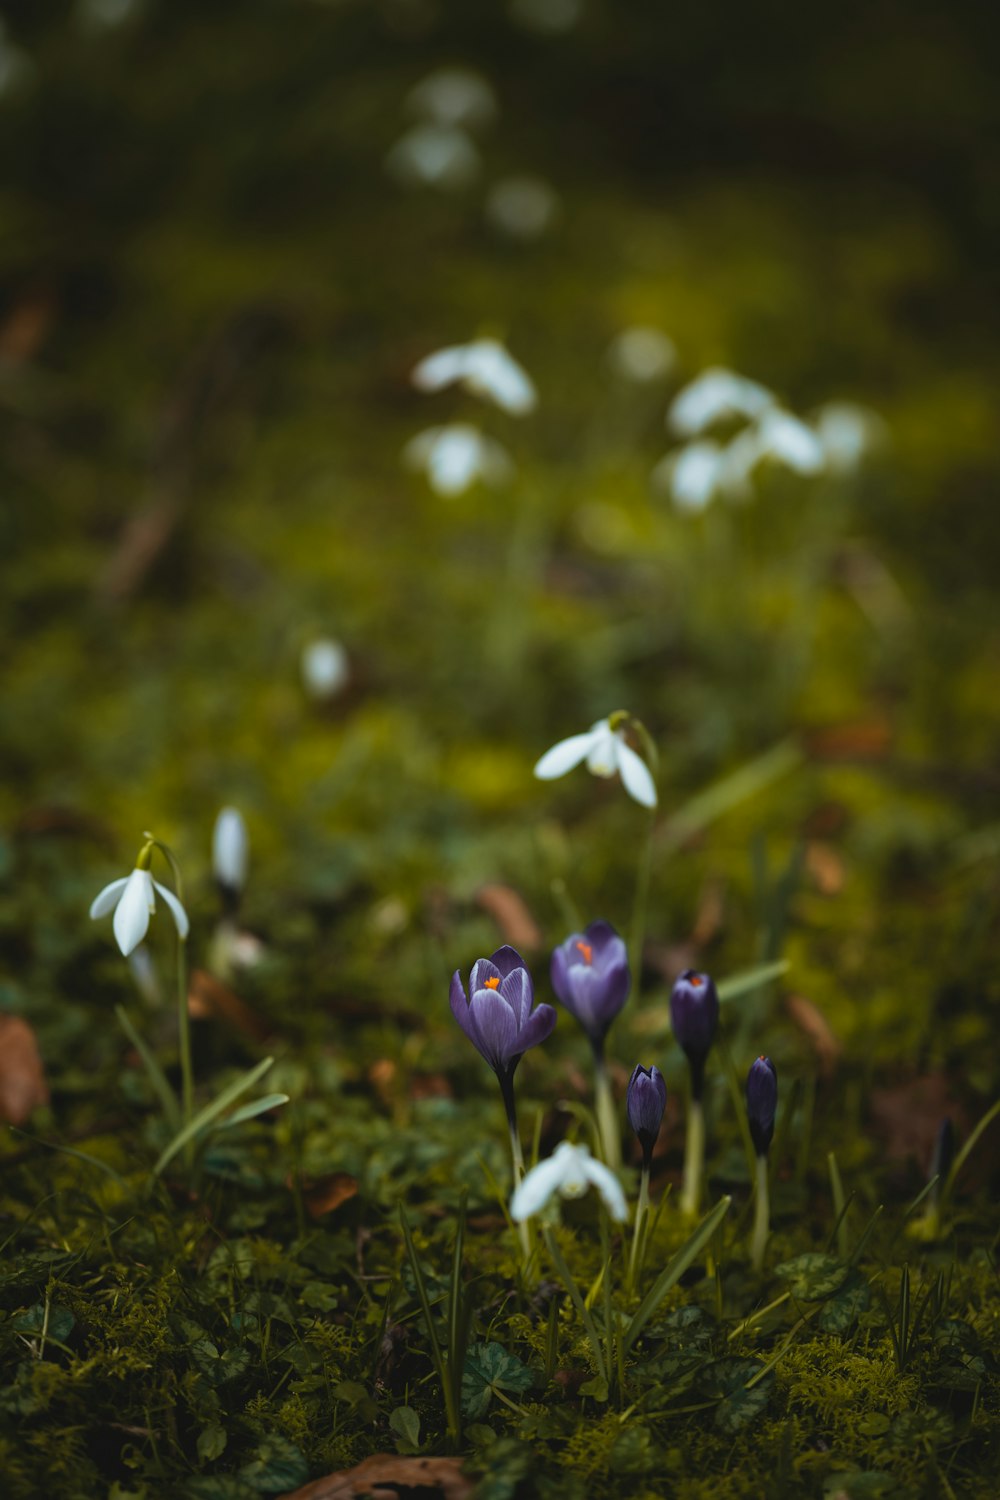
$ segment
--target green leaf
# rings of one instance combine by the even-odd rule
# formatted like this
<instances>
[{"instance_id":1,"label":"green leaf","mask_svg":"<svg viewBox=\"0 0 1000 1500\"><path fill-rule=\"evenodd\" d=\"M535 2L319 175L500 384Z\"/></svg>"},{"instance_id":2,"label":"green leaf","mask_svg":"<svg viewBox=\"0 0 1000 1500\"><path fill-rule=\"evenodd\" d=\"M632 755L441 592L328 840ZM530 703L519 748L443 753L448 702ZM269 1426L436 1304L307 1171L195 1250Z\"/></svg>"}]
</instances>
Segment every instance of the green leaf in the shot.
<instances>
[{"instance_id":1,"label":"green leaf","mask_svg":"<svg viewBox=\"0 0 1000 1500\"><path fill-rule=\"evenodd\" d=\"M281 1093L272 1093L252 1101L238 1109L232 1114L212 1127L217 1130L228 1129L246 1122L268 1111L281 1106L289 1101L289 1095Z\"/></svg>"},{"instance_id":2,"label":"green leaf","mask_svg":"<svg viewBox=\"0 0 1000 1500\"><path fill-rule=\"evenodd\" d=\"M954 1427L953 1419L948 1413L928 1407L902 1412L892 1424L891 1437L894 1446L915 1450L942 1446L951 1440Z\"/></svg>"},{"instance_id":3,"label":"green leaf","mask_svg":"<svg viewBox=\"0 0 1000 1500\"><path fill-rule=\"evenodd\" d=\"M474 1459L474 1467L481 1475L475 1489L476 1500L512 1500L521 1482L537 1464L534 1452L528 1444L511 1438L502 1438L483 1447Z\"/></svg>"},{"instance_id":4,"label":"green leaf","mask_svg":"<svg viewBox=\"0 0 1000 1500\"><path fill-rule=\"evenodd\" d=\"M475 1419L485 1414L497 1390L523 1395L534 1383L534 1375L517 1357L509 1353L497 1342L471 1345L465 1357L461 1387L462 1410L465 1414Z\"/></svg>"},{"instance_id":5,"label":"green leaf","mask_svg":"<svg viewBox=\"0 0 1000 1500\"><path fill-rule=\"evenodd\" d=\"M726 1436L732 1436L745 1426L767 1406L774 1384L773 1372L762 1373L765 1367L753 1360L731 1358L718 1361L707 1370L699 1383L706 1393L721 1398L714 1415L714 1426Z\"/></svg>"},{"instance_id":6,"label":"green leaf","mask_svg":"<svg viewBox=\"0 0 1000 1500\"><path fill-rule=\"evenodd\" d=\"M239 1470L240 1478L255 1491L267 1494L284 1492L301 1486L308 1477L308 1465L299 1448L289 1440L279 1435L273 1435L264 1439L257 1448L255 1458Z\"/></svg>"},{"instance_id":7,"label":"green leaf","mask_svg":"<svg viewBox=\"0 0 1000 1500\"><path fill-rule=\"evenodd\" d=\"M419 1447L420 1423L420 1417L414 1409L408 1406L403 1406L394 1409L390 1414L388 1421L391 1429L408 1447L415 1450Z\"/></svg>"},{"instance_id":8,"label":"green leaf","mask_svg":"<svg viewBox=\"0 0 1000 1500\"><path fill-rule=\"evenodd\" d=\"M227 1433L224 1427L217 1423L210 1423L200 1431L197 1441L197 1452L200 1459L204 1462L210 1462L220 1457L227 1444Z\"/></svg>"},{"instance_id":9,"label":"green leaf","mask_svg":"<svg viewBox=\"0 0 1000 1500\"><path fill-rule=\"evenodd\" d=\"M60 1343L64 1342L75 1326L75 1318L70 1311L57 1305L49 1304L46 1317L46 1303L38 1303L17 1316L10 1325L15 1332L40 1338L44 1330L46 1338Z\"/></svg>"},{"instance_id":10,"label":"green leaf","mask_svg":"<svg viewBox=\"0 0 1000 1500\"><path fill-rule=\"evenodd\" d=\"M693 1262L702 1249L707 1244L723 1221L732 1200L727 1196L722 1198L712 1211L705 1217L682 1247L677 1251L645 1297L630 1322L623 1336L623 1351L627 1353L657 1310L663 1299Z\"/></svg>"},{"instance_id":11,"label":"green leaf","mask_svg":"<svg viewBox=\"0 0 1000 1500\"><path fill-rule=\"evenodd\" d=\"M238 1097L256 1084L272 1066L274 1059L267 1057L223 1090L221 1094L198 1113L173 1139L161 1154L153 1169L153 1176L159 1176L174 1157L190 1141L206 1130Z\"/></svg>"},{"instance_id":12,"label":"green leaf","mask_svg":"<svg viewBox=\"0 0 1000 1500\"><path fill-rule=\"evenodd\" d=\"M775 1270L775 1275L790 1282L790 1292L799 1300L818 1301L831 1297L844 1283L849 1273L849 1267L834 1257L817 1252L808 1252L778 1266Z\"/></svg>"},{"instance_id":13,"label":"green leaf","mask_svg":"<svg viewBox=\"0 0 1000 1500\"><path fill-rule=\"evenodd\" d=\"M587 1396L601 1403L607 1402L609 1393L608 1381L601 1375L595 1375L579 1386L578 1393L583 1396Z\"/></svg>"},{"instance_id":14,"label":"green leaf","mask_svg":"<svg viewBox=\"0 0 1000 1500\"><path fill-rule=\"evenodd\" d=\"M823 1487L823 1495L830 1498L839 1495L847 1495L850 1500L878 1500L878 1497L890 1495L896 1490L896 1481L889 1473L874 1471L834 1471L826 1477Z\"/></svg>"},{"instance_id":15,"label":"green leaf","mask_svg":"<svg viewBox=\"0 0 1000 1500\"><path fill-rule=\"evenodd\" d=\"M824 1306L817 1319L818 1327L826 1333L846 1334L868 1308L871 1300L868 1283L859 1272L852 1270L839 1289Z\"/></svg>"}]
</instances>

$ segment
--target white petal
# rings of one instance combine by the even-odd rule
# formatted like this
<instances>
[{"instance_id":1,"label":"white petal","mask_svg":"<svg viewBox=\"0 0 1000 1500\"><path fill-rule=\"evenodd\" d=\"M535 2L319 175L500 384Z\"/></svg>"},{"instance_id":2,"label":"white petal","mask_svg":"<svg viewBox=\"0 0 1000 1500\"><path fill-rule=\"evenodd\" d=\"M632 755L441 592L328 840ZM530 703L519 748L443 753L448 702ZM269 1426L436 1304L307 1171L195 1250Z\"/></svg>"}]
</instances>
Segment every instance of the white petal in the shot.
<instances>
[{"instance_id":1,"label":"white petal","mask_svg":"<svg viewBox=\"0 0 1000 1500\"><path fill-rule=\"evenodd\" d=\"M722 467L723 451L713 440L702 440L688 445L674 456L670 474L670 487L673 500L678 509L695 513L704 510L711 499L720 481Z\"/></svg>"},{"instance_id":2,"label":"white petal","mask_svg":"<svg viewBox=\"0 0 1000 1500\"><path fill-rule=\"evenodd\" d=\"M623 1222L628 1218L628 1211L622 1188L617 1178L606 1166L592 1158L588 1158L585 1169L589 1182L596 1187L612 1219Z\"/></svg>"},{"instance_id":3,"label":"white petal","mask_svg":"<svg viewBox=\"0 0 1000 1500\"><path fill-rule=\"evenodd\" d=\"M657 794L654 780L650 771L646 764L636 752L621 739L617 746L618 767L623 785L631 797L646 807L653 808L657 807Z\"/></svg>"},{"instance_id":4,"label":"white petal","mask_svg":"<svg viewBox=\"0 0 1000 1500\"><path fill-rule=\"evenodd\" d=\"M320 638L307 644L303 651L300 665L304 686L311 697L318 700L328 699L343 689L350 677L350 664L346 649L338 640Z\"/></svg>"},{"instance_id":5,"label":"white petal","mask_svg":"<svg viewBox=\"0 0 1000 1500\"><path fill-rule=\"evenodd\" d=\"M180 937L183 941L187 938L189 930L189 921L183 906L174 893L158 882L153 881L156 890L164 899L171 911Z\"/></svg>"},{"instance_id":6,"label":"white petal","mask_svg":"<svg viewBox=\"0 0 1000 1500\"><path fill-rule=\"evenodd\" d=\"M692 436L704 431L719 420L742 415L752 420L773 404L774 396L766 387L723 368L712 368L702 373L676 396L668 412L668 426L681 435Z\"/></svg>"},{"instance_id":7,"label":"white petal","mask_svg":"<svg viewBox=\"0 0 1000 1500\"><path fill-rule=\"evenodd\" d=\"M479 174L481 165L479 152L473 140L461 129L433 124L415 126L396 142L386 157L386 168L399 182L412 186L426 186L448 191L460 190L474 181Z\"/></svg>"},{"instance_id":8,"label":"white petal","mask_svg":"<svg viewBox=\"0 0 1000 1500\"><path fill-rule=\"evenodd\" d=\"M213 872L218 882L240 891L245 884L248 864L249 842L245 821L237 808L225 807L219 812L213 831Z\"/></svg>"},{"instance_id":9,"label":"white petal","mask_svg":"<svg viewBox=\"0 0 1000 1500\"><path fill-rule=\"evenodd\" d=\"M786 412L775 409L764 414L759 425L759 440L762 451L797 472L804 474L813 474L822 470L824 462L824 450L819 438L813 430L797 418Z\"/></svg>"},{"instance_id":10,"label":"white petal","mask_svg":"<svg viewBox=\"0 0 1000 1500\"><path fill-rule=\"evenodd\" d=\"M121 893L128 883L129 877L123 877L112 882L101 891L91 904L89 915L93 920L107 915L118 903Z\"/></svg>"},{"instance_id":11,"label":"white petal","mask_svg":"<svg viewBox=\"0 0 1000 1500\"><path fill-rule=\"evenodd\" d=\"M557 743L542 756L534 767L534 775L540 779L554 779L563 775L583 761L595 743L595 733L593 730L583 734L577 734Z\"/></svg>"},{"instance_id":12,"label":"white petal","mask_svg":"<svg viewBox=\"0 0 1000 1500\"><path fill-rule=\"evenodd\" d=\"M559 1187L563 1170L558 1151L554 1156L538 1164L528 1172L514 1194L510 1205L511 1217L517 1223L539 1213Z\"/></svg>"},{"instance_id":13,"label":"white petal","mask_svg":"<svg viewBox=\"0 0 1000 1500\"><path fill-rule=\"evenodd\" d=\"M606 719L593 727L594 741L587 758L588 769L593 775L608 778L616 774L618 767L618 738Z\"/></svg>"},{"instance_id":14,"label":"white petal","mask_svg":"<svg viewBox=\"0 0 1000 1500\"><path fill-rule=\"evenodd\" d=\"M751 492L750 481L754 468L763 455L757 428L750 426L739 433L727 444L722 453L719 468L719 484L729 500L745 499Z\"/></svg>"},{"instance_id":15,"label":"white petal","mask_svg":"<svg viewBox=\"0 0 1000 1500\"><path fill-rule=\"evenodd\" d=\"M496 340L480 340L468 347L468 366L465 380L469 389L492 400L503 409L513 415L524 415L532 411L537 404L537 395L534 385L524 370Z\"/></svg>"},{"instance_id":16,"label":"white petal","mask_svg":"<svg viewBox=\"0 0 1000 1500\"><path fill-rule=\"evenodd\" d=\"M490 124L496 113L496 102L494 92L490 84L481 74L465 68L441 68L428 75L410 91L405 101L409 111L428 118L441 125L452 126L480 127Z\"/></svg>"},{"instance_id":17,"label":"white petal","mask_svg":"<svg viewBox=\"0 0 1000 1500\"><path fill-rule=\"evenodd\" d=\"M150 913L155 907L152 878L147 870L135 869L128 878L123 893L115 911L113 929L122 954L127 957L142 940L148 930Z\"/></svg>"},{"instance_id":18,"label":"white petal","mask_svg":"<svg viewBox=\"0 0 1000 1500\"><path fill-rule=\"evenodd\" d=\"M481 466L481 451L479 435L473 427L457 425L442 431L428 456L427 468L429 481L436 492L446 496L455 496L466 491L479 475Z\"/></svg>"},{"instance_id":19,"label":"white petal","mask_svg":"<svg viewBox=\"0 0 1000 1500\"><path fill-rule=\"evenodd\" d=\"M466 371L466 346L449 346L426 357L413 369L410 381L420 390L429 392L436 391L463 377Z\"/></svg>"}]
</instances>

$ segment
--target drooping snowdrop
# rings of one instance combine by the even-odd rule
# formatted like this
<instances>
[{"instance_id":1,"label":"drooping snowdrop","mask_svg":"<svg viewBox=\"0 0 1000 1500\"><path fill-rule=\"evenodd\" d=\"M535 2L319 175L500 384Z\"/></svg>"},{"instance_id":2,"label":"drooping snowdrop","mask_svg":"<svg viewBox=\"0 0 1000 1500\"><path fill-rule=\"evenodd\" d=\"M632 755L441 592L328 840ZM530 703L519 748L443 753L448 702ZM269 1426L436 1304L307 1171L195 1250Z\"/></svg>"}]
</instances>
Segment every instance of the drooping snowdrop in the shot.
<instances>
[{"instance_id":1,"label":"drooping snowdrop","mask_svg":"<svg viewBox=\"0 0 1000 1500\"><path fill-rule=\"evenodd\" d=\"M588 731L560 741L543 755L534 767L534 776L544 780L559 778L584 761L592 774L605 778L618 774L626 790L632 798L648 808L657 806L657 793L652 774L643 760L626 742L626 728L630 715L619 711L607 718L597 721Z\"/></svg>"},{"instance_id":2,"label":"drooping snowdrop","mask_svg":"<svg viewBox=\"0 0 1000 1500\"><path fill-rule=\"evenodd\" d=\"M691 437L699 435L721 420L742 417L752 421L776 401L773 393L763 385L721 367L713 367L703 372L679 392L670 405L667 415L668 426L680 436Z\"/></svg>"},{"instance_id":3,"label":"drooping snowdrop","mask_svg":"<svg viewBox=\"0 0 1000 1500\"><path fill-rule=\"evenodd\" d=\"M863 406L848 402L836 401L825 404L816 415L815 426L827 467L836 473L849 473L857 468L867 454L881 445L886 439L886 425L877 413Z\"/></svg>"},{"instance_id":4,"label":"drooping snowdrop","mask_svg":"<svg viewBox=\"0 0 1000 1500\"><path fill-rule=\"evenodd\" d=\"M155 912L157 893L163 899L171 913L180 939L186 940L189 930L188 916L175 894L153 879L149 867L151 849L146 845L140 853L137 866L129 876L113 881L100 892L91 905L89 914L92 919L99 919L114 911L113 930L121 952L126 958L141 943L147 932L151 915Z\"/></svg>"},{"instance_id":5,"label":"drooping snowdrop","mask_svg":"<svg viewBox=\"0 0 1000 1500\"><path fill-rule=\"evenodd\" d=\"M458 191L471 185L479 176L481 165L479 151L471 137L461 128L428 123L413 127L396 142L387 155L385 165L390 174L403 184L412 187L430 187L446 191Z\"/></svg>"},{"instance_id":6,"label":"drooping snowdrop","mask_svg":"<svg viewBox=\"0 0 1000 1500\"><path fill-rule=\"evenodd\" d=\"M496 97L492 86L483 75L469 68L449 67L435 70L423 78L407 95L406 104L409 113L446 127L482 128L491 124L497 113Z\"/></svg>"},{"instance_id":7,"label":"drooping snowdrop","mask_svg":"<svg viewBox=\"0 0 1000 1500\"><path fill-rule=\"evenodd\" d=\"M403 456L408 465L425 473L429 483L436 493L449 498L465 493L478 479L491 486L499 486L514 476L514 464L503 446L471 425L458 423L426 429L407 443Z\"/></svg>"},{"instance_id":8,"label":"drooping snowdrop","mask_svg":"<svg viewBox=\"0 0 1000 1500\"><path fill-rule=\"evenodd\" d=\"M693 514L699 513L707 508L721 484L724 462L724 448L713 439L701 439L667 455L653 470L651 481L656 488L667 490L677 510Z\"/></svg>"},{"instance_id":9,"label":"drooping snowdrop","mask_svg":"<svg viewBox=\"0 0 1000 1500\"><path fill-rule=\"evenodd\" d=\"M592 1187L596 1188L611 1218L619 1222L626 1221L628 1213L623 1191L615 1175L604 1165L592 1157L588 1147L563 1141L549 1159L539 1163L526 1174L511 1200L511 1217L519 1223L541 1212L554 1196L569 1199L581 1197Z\"/></svg>"},{"instance_id":10,"label":"drooping snowdrop","mask_svg":"<svg viewBox=\"0 0 1000 1500\"><path fill-rule=\"evenodd\" d=\"M773 407L762 413L756 427L756 443L761 457L768 457L800 474L809 475L819 473L824 467L824 448L816 432L804 422L781 408Z\"/></svg>"},{"instance_id":11,"label":"drooping snowdrop","mask_svg":"<svg viewBox=\"0 0 1000 1500\"><path fill-rule=\"evenodd\" d=\"M216 880L229 899L237 899L246 882L249 852L249 838L245 822L240 812L235 807L224 807L218 814L213 830L212 849L213 872Z\"/></svg>"},{"instance_id":12,"label":"drooping snowdrop","mask_svg":"<svg viewBox=\"0 0 1000 1500\"><path fill-rule=\"evenodd\" d=\"M648 384L663 378L676 365L677 353L674 343L655 327L633 326L622 330L612 341L608 350L608 359L616 374L626 380L639 384Z\"/></svg>"},{"instance_id":13,"label":"drooping snowdrop","mask_svg":"<svg viewBox=\"0 0 1000 1500\"><path fill-rule=\"evenodd\" d=\"M496 339L484 338L462 345L448 346L424 358L414 369L411 377L414 385L423 392L435 392L453 384L458 384L473 394L491 402L513 415L527 415L537 406L537 393L532 381L520 365Z\"/></svg>"},{"instance_id":14,"label":"drooping snowdrop","mask_svg":"<svg viewBox=\"0 0 1000 1500\"><path fill-rule=\"evenodd\" d=\"M559 216L560 208L558 196L548 183L539 177L525 174L505 177L496 182L489 191L485 207L486 218L493 227L512 240L530 242L541 238L553 227Z\"/></svg>"},{"instance_id":15,"label":"drooping snowdrop","mask_svg":"<svg viewBox=\"0 0 1000 1500\"><path fill-rule=\"evenodd\" d=\"M338 641L324 636L308 642L302 652L300 667L303 684L310 697L319 702L326 701L337 695L346 685L350 676L350 666L346 648Z\"/></svg>"}]
</instances>

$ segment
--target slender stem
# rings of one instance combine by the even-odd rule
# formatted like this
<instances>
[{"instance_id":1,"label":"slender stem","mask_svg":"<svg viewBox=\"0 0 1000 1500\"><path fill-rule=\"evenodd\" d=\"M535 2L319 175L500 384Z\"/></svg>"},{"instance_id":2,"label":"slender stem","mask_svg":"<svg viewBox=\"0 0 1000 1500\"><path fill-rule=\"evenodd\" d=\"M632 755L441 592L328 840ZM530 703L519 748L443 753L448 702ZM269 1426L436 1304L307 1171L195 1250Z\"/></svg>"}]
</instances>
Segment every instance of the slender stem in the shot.
<instances>
[{"instance_id":1,"label":"slender stem","mask_svg":"<svg viewBox=\"0 0 1000 1500\"><path fill-rule=\"evenodd\" d=\"M524 1167L523 1154L518 1127L512 1076L498 1076L508 1121L512 1160L513 1187L515 1191L519 1187L524 1176ZM531 1236L528 1223L524 1220L517 1225L523 1258L526 1266L530 1258L532 1249Z\"/></svg>"},{"instance_id":2,"label":"slender stem","mask_svg":"<svg viewBox=\"0 0 1000 1500\"><path fill-rule=\"evenodd\" d=\"M630 959L634 990L637 997L641 985L643 953L645 937L653 847L653 838L656 816L654 810L648 818L645 836L641 840L637 867L630 940Z\"/></svg>"},{"instance_id":3,"label":"slender stem","mask_svg":"<svg viewBox=\"0 0 1000 1500\"><path fill-rule=\"evenodd\" d=\"M685 1149L684 1174L680 1206L685 1215L695 1217L700 1213L704 1169L705 1135L704 1113L701 1098L692 1096L690 1103Z\"/></svg>"},{"instance_id":4,"label":"slender stem","mask_svg":"<svg viewBox=\"0 0 1000 1500\"><path fill-rule=\"evenodd\" d=\"M611 1086L610 1078L604 1056L603 1042L593 1045L595 1076L595 1102L602 1153L606 1164L612 1171L619 1171L621 1163L620 1129Z\"/></svg>"},{"instance_id":5,"label":"slender stem","mask_svg":"<svg viewBox=\"0 0 1000 1500\"><path fill-rule=\"evenodd\" d=\"M756 1191L755 1214L751 1245L751 1257L754 1270L760 1271L763 1267L766 1245L769 1234L769 1191L767 1154L759 1154L756 1163Z\"/></svg>"},{"instance_id":6,"label":"slender stem","mask_svg":"<svg viewBox=\"0 0 1000 1500\"><path fill-rule=\"evenodd\" d=\"M607 1385L608 1377L596 1328L590 1313L566 1263L553 1234L548 1230L543 1230L545 1243L556 1271L563 1283L582 1321L590 1343L598 1377Z\"/></svg>"},{"instance_id":7,"label":"slender stem","mask_svg":"<svg viewBox=\"0 0 1000 1500\"><path fill-rule=\"evenodd\" d=\"M640 1244L645 1239L646 1221L649 1205L649 1182L650 1170L649 1153L644 1152L634 1230L627 1277L627 1283L630 1291L634 1288L637 1269L641 1269Z\"/></svg>"},{"instance_id":8,"label":"slender stem","mask_svg":"<svg viewBox=\"0 0 1000 1500\"><path fill-rule=\"evenodd\" d=\"M190 1035L186 954L185 942L178 933L176 951L177 967L178 1031L182 1081L182 1118L185 1126L190 1124L193 1114L193 1076ZM193 1156L194 1142L192 1138L184 1148L185 1161L189 1166Z\"/></svg>"},{"instance_id":9,"label":"slender stem","mask_svg":"<svg viewBox=\"0 0 1000 1500\"><path fill-rule=\"evenodd\" d=\"M611 1289L611 1249L608 1216L603 1207L599 1208L603 1262L603 1276L602 1280L606 1367L610 1384L618 1363L615 1356L615 1348L617 1342L612 1308Z\"/></svg>"}]
</instances>

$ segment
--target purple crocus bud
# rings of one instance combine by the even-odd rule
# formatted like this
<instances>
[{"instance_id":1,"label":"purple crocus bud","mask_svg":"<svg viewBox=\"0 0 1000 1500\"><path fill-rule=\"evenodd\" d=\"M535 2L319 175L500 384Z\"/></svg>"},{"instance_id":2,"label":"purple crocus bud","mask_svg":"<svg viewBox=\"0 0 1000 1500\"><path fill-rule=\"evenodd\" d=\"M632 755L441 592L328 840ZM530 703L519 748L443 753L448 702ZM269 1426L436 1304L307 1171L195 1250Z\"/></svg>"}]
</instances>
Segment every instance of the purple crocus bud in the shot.
<instances>
[{"instance_id":1,"label":"purple crocus bud","mask_svg":"<svg viewBox=\"0 0 1000 1500\"><path fill-rule=\"evenodd\" d=\"M714 983L709 975L688 969L681 974L675 983L670 998L671 1023L675 1037L688 1058L691 1072L692 1096L697 1101L701 1097L706 1059L713 1042L719 1019L719 1001Z\"/></svg>"},{"instance_id":2,"label":"purple crocus bud","mask_svg":"<svg viewBox=\"0 0 1000 1500\"><path fill-rule=\"evenodd\" d=\"M450 988L450 1003L453 1014L466 1035L496 1073L506 1096L517 1065L526 1050L542 1042L551 1034L556 1022L556 1012L552 1006L543 1003L532 1010L534 999L533 983L520 955L511 946L503 946L489 958L478 959L472 968L467 995L458 970L453 975Z\"/></svg>"},{"instance_id":3,"label":"purple crocus bud","mask_svg":"<svg viewBox=\"0 0 1000 1500\"><path fill-rule=\"evenodd\" d=\"M626 1108L629 1121L643 1149L644 1166L647 1167L657 1138L665 1109L667 1093L665 1082L659 1069L655 1065L649 1068L638 1064L633 1071L627 1091Z\"/></svg>"},{"instance_id":4,"label":"purple crocus bud","mask_svg":"<svg viewBox=\"0 0 1000 1500\"><path fill-rule=\"evenodd\" d=\"M777 1079L776 1068L768 1057L760 1055L751 1066L746 1083L746 1106L752 1140L758 1158L766 1155L773 1138L777 1097Z\"/></svg>"},{"instance_id":5,"label":"purple crocus bud","mask_svg":"<svg viewBox=\"0 0 1000 1500\"><path fill-rule=\"evenodd\" d=\"M600 1053L608 1028L626 1002L630 990L631 978L625 943L610 924L604 921L594 921L581 933L572 933L552 954L550 971L552 986L558 998L585 1030L595 1050Z\"/></svg>"}]
</instances>

